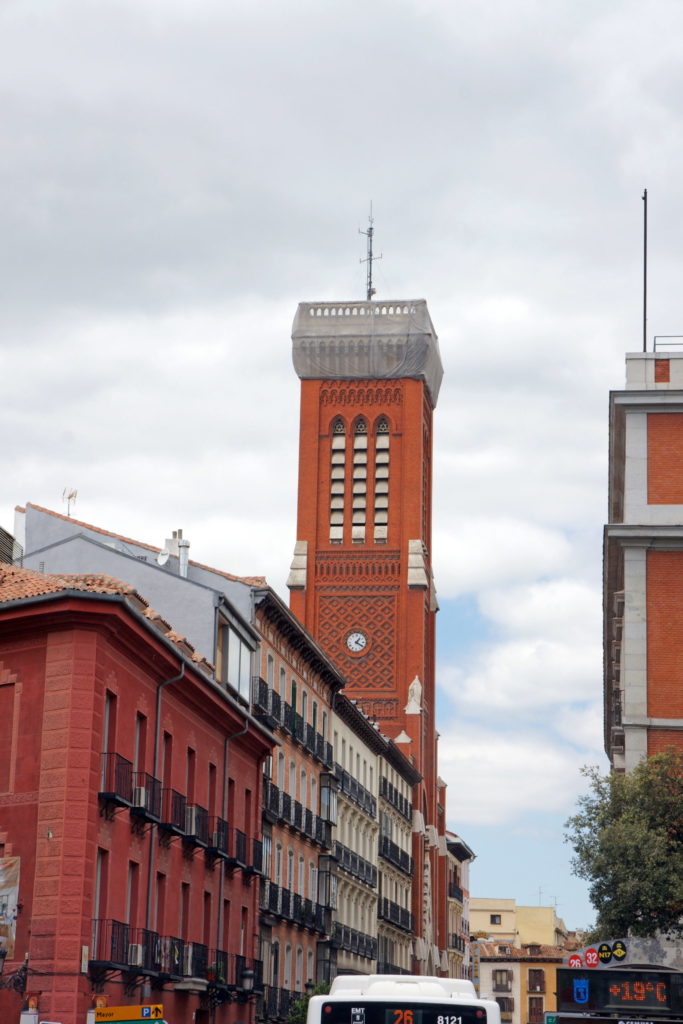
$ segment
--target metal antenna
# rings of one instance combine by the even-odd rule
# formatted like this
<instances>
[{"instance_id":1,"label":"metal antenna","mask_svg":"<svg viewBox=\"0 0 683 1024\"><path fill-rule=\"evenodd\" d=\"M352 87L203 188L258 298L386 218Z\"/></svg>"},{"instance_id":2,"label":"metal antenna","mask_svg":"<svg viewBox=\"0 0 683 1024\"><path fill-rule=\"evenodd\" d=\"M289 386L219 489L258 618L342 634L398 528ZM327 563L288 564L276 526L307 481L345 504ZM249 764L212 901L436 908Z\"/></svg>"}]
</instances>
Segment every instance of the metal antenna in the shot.
<instances>
[{"instance_id":1,"label":"metal antenna","mask_svg":"<svg viewBox=\"0 0 683 1024\"><path fill-rule=\"evenodd\" d=\"M647 189L645 189L642 198L644 205L643 244L643 352L647 352L647 340L646 336L647 328Z\"/></svg>"},{"instance_id":2,"label":"metal antenna","mask_svg":"<svg viewBox=\"0 0 683 1024\"><path fill-rule=\"evenodd\" d=\"M360 263L367 262L367 277L366 296L368 301L371 300L376 291L372 283L372 266L374 260L381 259L383 254L376 256L373 255L373 238L374 230L373 225L374 221L372 213L372 201L370 204L369 225L367 232L359 228L359 233L366 235L367 239L367 256L365 259L361 258Z\"/></svg>"},{"instance_id":3,"label":"metal antenna","mask_svg":"<svg viewBox=\"0 0 683 1024\"><path fill-rule=\"evenodd\" d=\"M77 496L77 490L73 489L65 488L63 492L62 498L63 502L67 502L67 515L70 516L71 506L71 502L75 503Z\"/></svg>"}]
</instances>

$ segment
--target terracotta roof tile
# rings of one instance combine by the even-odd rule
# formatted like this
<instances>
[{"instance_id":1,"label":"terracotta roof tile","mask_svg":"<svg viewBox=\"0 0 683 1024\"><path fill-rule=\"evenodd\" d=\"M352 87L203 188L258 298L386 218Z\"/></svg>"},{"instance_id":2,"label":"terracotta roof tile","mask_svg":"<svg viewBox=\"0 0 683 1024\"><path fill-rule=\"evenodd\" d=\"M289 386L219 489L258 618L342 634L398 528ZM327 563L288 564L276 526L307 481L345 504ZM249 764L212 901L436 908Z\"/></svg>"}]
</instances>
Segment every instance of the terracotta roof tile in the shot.
<instances>
[{"instance_id":1,"label":"terracotta roof tile","mask_svg":"<svg viewBox=\"0 0 683 1024\"><path fill-rule=\"evenodd\" d=\"M161 548L115 533L82 521L76 520L71 517L32 503L26 503L26 509L30 508L70 523L74 525L120 541L124 543L136 546L157 554L161 552ZM241 577L189 559L191 565L216 574L232 581L243 583L249 586L267 586L267 579L262 576L253 576ZM16 511L25 511L25 510L16 505Z\"/></svg>"},{"instance_id":2,"label":"terracotta roof tile","mask_svg":"<svg viewBox=\"0 0 683 1024\"><path fill-rule=\"evenodd\" d=\"M145 618L183 654L191 659L205 674L213 675L213 666L204 656L195 651L194 646L148 605L145 599L131 586L110 576L99 574L47 574L6 564L0 564L0 611L3 604L51 594L81 592L121 596L143 614Z\"/></svg>"}]
</instances>

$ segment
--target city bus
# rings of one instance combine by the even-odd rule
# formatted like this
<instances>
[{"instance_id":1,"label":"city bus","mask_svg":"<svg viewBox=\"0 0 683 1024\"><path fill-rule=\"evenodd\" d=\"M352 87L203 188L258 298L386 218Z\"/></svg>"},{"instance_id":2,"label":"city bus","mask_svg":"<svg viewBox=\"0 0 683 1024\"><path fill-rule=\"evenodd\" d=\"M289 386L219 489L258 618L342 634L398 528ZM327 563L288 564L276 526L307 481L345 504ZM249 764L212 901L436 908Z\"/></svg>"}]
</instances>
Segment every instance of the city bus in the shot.
<instances>
[{"instance_id":1,"label":"city bus","mask_svg":"<svg viewBox=\"0 0 683 1024\"><path fill-rule=\"evenodd\" d=\"M469 980L407 975L344 975L334 978L329 994L310 997L306 1024L500 1024L500 1008L496 1001L478 998L473 984Z\"/></svg>"}]
</instances>

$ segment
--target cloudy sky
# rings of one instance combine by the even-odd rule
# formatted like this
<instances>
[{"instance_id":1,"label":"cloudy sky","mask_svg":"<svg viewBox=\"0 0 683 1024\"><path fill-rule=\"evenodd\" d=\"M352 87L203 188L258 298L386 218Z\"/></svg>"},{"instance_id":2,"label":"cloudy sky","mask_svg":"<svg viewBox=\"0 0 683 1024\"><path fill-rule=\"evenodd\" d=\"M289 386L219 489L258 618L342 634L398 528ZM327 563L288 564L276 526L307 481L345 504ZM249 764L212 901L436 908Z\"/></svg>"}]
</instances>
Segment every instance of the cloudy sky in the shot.
<instances>
[{"instance_id":1,"label":"cloudy sky","mask_svg":"<svg viewBox=\"0 0 683 1024\"><path fill-rule=\"evenodd\" d=\"M155 544L182 526L194 558L237 573L263 573L282 594L295 536L298 384L290 363L290 328L298 301L364 297L363 235L371 199L375 215L378 298L427 298L447 370L435 421L435 559L439 597L441 772L450 785L449 821L477 851L472 883L476 895L515 897L520 903L554 902L571 927L593 920L583 885L572 878L561 828L580 791L579 765L605 762L601 750L601 529L606 515L607 391L623 386L623 353L642 347L642 190L650 190L650 335L681 333L683 112L683 8L679 1L533 0L288 0L0 0L0 291L3 469L0 479L0 524L12 529L14 504L30 501L64 512L63 488L78 488L76 517Z\"/></svg>"}]
</instances>

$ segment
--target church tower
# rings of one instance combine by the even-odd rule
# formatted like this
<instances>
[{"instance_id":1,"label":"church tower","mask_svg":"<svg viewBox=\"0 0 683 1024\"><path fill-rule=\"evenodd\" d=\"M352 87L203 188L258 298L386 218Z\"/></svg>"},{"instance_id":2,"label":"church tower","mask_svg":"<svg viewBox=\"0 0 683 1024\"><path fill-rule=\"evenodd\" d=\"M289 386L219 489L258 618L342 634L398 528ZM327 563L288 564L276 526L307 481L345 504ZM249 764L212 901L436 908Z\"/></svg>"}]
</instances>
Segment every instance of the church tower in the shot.
<instances>
[{"instance_id":1,"label":"church tower","mask_svg":"<svg viewBox=\"0 0 683 1024\"><path fill-rule=\"evenodd\" d=\"M297 542L288 582L291 607L349 682L347 692L414 764L424 779L414 795L416 819L435 847L439 819L435 709L435 595L431 559L432 478L432 422L443 372L436 335L424 300L300 304L293 325L293 360L301 385ZM416 860L415 888L434 888L437 857L424 860L421 849ZM413 904L424 924L417 931L431 945L437 944L427 908Z\"/></svg>"}]
</instances>

